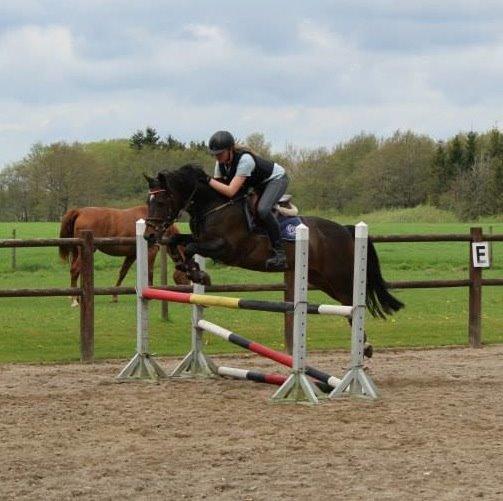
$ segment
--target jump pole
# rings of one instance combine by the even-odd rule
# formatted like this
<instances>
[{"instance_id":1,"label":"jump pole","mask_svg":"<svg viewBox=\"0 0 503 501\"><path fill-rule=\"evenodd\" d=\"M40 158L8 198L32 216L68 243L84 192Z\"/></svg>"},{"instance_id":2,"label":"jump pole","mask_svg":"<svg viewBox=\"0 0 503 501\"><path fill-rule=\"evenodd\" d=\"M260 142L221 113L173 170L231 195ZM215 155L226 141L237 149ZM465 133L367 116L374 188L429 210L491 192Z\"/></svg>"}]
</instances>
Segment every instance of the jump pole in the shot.
<instances>
[{"instance_id":1,"label":"jump pole","mask_svg":"<svg viewBox=\"0 0 503 501\"><path fill-rule=\"evenodd\" d=\"M286 375L274 373L264 373L257 371L245 369L223 366L218 366L218 375L225 377L242 380L248 380L260 383L270 384L280 386L286 381L287 377ZM325 383L316 380L315 385L319 387L324 393L328 393L332 391L333 387Z\"/></svg>"},{"instance_id":2,"label":"jump pole","mask_svg":"<svg viewBox=\"0 0 503 501\"><path fill-rule=\"evenodd\" d=\"M217 296L208 294L179 292L148 287L142 291L142 298L160 300L166 302L172 302L205 306L214 306L235 309L242 309L266 312L294 313L295 308L294 302L287 302L247 299L232 297ZM336 315L352 318L353 306L322 304L307 304L307 314ZM202 261L197 261L201 266Z\"/></svg>"},{"instance_id":3,"label":"jump pole","mask_svg":"<svg viewBox=\"0 0 503 501\"><path fill-rule=\"evenodd\" d=\"M340 382L330 394L330 398L334 398L343 396L346 390L351 395L373 399L378 397L377 389L370 376L366 374L363 368L364 352L364 318L366 306L366 287L367 265L368 239L368 227L365 223L361 222L356 225L355 231L353 297L352 329L351 340L351 366Z\"/></svg>"},{"instance_id":4,"label":"jump pole","mask_svg":"<svg viewBox=\"0 0 503 501\"><path fill-rule=\"evenodd\" d=\"M143 237L145 229L145 221L141 219L136 222L137 275L136 280L137 304L137 339L136 354L118 375L116 380L125 381L143 379L157 380L166 378L167 374L165 372L149 353L148 322L148 307L149 301L141 296L141 291L148 286L148 246L146 241Z\"/></svg>"},{"instance_id":5,"label":"jump pole","mask_svg":"<svg viewBox=\"0 0 503 501\"><path fill-rule=\"evenodd\" d=\"M266 346L246 338L220 326L206 320L202 319L198 321L198 326L205 331L240 347L281 364L291 368L293 367L293 356L279 351L274 350ZM333 389L341 382L341 379L323 372L313 367L305 365L305 373L309 376L325 384Z\"/></svg>"}]
</instances>

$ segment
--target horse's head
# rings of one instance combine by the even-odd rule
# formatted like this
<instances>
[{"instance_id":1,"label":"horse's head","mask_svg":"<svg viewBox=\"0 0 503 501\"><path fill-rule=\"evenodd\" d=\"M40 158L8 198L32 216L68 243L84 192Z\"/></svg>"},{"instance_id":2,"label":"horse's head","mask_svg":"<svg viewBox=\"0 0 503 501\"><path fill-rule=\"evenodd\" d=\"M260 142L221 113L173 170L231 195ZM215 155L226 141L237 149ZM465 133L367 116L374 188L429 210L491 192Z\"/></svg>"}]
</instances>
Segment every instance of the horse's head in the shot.
<instances>
[{"instance_id":1,"label":"horse's head","mask_svg":"<svg viewBox=\"0 0 503 501\"><path fill-rule=\"evenodd\" d=\"M163 172L159 172L156 178L145 176L149 187L149 193L147 201L148 211L147 209L146 227L144 236L147 241L152 244L160 240L166 229L177 219L181 206L181 202L174 192L170 188L167 183L167 173Z\"/></svg>"},{"instance_id":2,"label":"horse's head","mask_svg":"<svg viewBox=\"0 0 503 501\"><path fill-rule=\"evenodd\" d=\"M208 177L201 168L189 164L172 171L162 171L158 173L156 178L145 176L149 184L148 209L146 223L145 237L149 243L154 243L160 240L165 230L179 217L181 212L188 209L193 202L195 197L196 192L204 183L204 179Z\"/></svg>"}]
</instances>

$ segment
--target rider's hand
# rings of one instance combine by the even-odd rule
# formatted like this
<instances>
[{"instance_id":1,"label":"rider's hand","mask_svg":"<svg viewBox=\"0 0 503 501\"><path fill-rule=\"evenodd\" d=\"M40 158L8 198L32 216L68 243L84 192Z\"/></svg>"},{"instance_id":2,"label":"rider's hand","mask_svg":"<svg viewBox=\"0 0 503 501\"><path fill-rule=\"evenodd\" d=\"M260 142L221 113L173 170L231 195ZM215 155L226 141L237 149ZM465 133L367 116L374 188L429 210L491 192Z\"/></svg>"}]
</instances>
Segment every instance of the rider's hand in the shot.
<instances>
[{"instance_id":1,"label":"rider's hand","mask_svg":"<svg viewBox=\"0 0 503 501\"><path fill-rule=\"evenodd\" d=\"M208 185L212 177L206 174L204 176L200 176L198 179L199 184Z\"/></svg>"}]
</instances>

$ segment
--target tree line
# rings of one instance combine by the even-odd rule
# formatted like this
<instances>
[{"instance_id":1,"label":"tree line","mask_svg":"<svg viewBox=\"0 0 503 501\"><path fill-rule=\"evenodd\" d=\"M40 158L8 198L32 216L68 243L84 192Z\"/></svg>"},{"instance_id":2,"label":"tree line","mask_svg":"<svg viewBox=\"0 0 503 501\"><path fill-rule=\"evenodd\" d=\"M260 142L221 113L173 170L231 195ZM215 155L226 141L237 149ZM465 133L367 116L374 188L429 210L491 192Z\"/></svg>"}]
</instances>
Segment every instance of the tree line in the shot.
<instances>
[{"instance_id":1,"label":"tree line","mask_svg":"<svg viewBox=\"0 0 503 501\"><path fill-rule=\"evenodd\" d=\"M273 159L285 167L291 180L289 188L301 210L333 211L342 213L355 214L384 209L411 207L427 204L452 211L461 219L466 220L488 215L503 213L503 135L496 127L484 133L460 133L446 141L436 141L425 135L399 131L389 138L381 139L372 134L360 134L332 148L304 149L289 146L281 153L272 153L271 146L262 133L254 133L241 141L256 153ZM204 141L184 143L169 135L163 140L154 128L149 127L134 133L130 138L89 143L56 143L48 145L35 144L27 156L0 171L0 221L58 221L65 211L73 207L97 205L124 207L144 203L146 199L146 185L143 174L154 175L160 170L176 168L188 162L199 163L209 174L213 171L214 159L209 155Z\"/></svg>"}]
</instances>

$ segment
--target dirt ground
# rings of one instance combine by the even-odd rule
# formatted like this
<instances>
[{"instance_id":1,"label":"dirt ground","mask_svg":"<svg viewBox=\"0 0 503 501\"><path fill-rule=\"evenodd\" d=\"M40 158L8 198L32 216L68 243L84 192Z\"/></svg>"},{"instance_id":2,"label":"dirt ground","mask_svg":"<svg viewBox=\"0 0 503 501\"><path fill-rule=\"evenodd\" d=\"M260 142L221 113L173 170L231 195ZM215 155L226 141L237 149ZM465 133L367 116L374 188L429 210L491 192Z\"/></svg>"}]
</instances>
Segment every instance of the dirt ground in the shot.
<instances>
[{"instance_id":1,"label":"dirt ground","mask_svg":"<svg viewBox=\"0 0 503 501\"><path fill-rule=\"evenodd\" d=\"M374 403L346 398L314 406L270 404L269 399L276 387L246 381L218 380L171 380L158 384L139 382L117 384L113 380L126 361L113 361L87 365L0 365L0 499L192 499L252 500L291 499L465 499L503 499L503 346L489 346L479 350L463 349L376 352L369 371L380 391L380 399ZM309 364L340 376L350 356L345 352L310 354ZM222 358L223 365L274 370L278 367L265 360L249 355ZM178 359L161 359L162 365L173 369Z\"/></svg>"}]
</instances>

